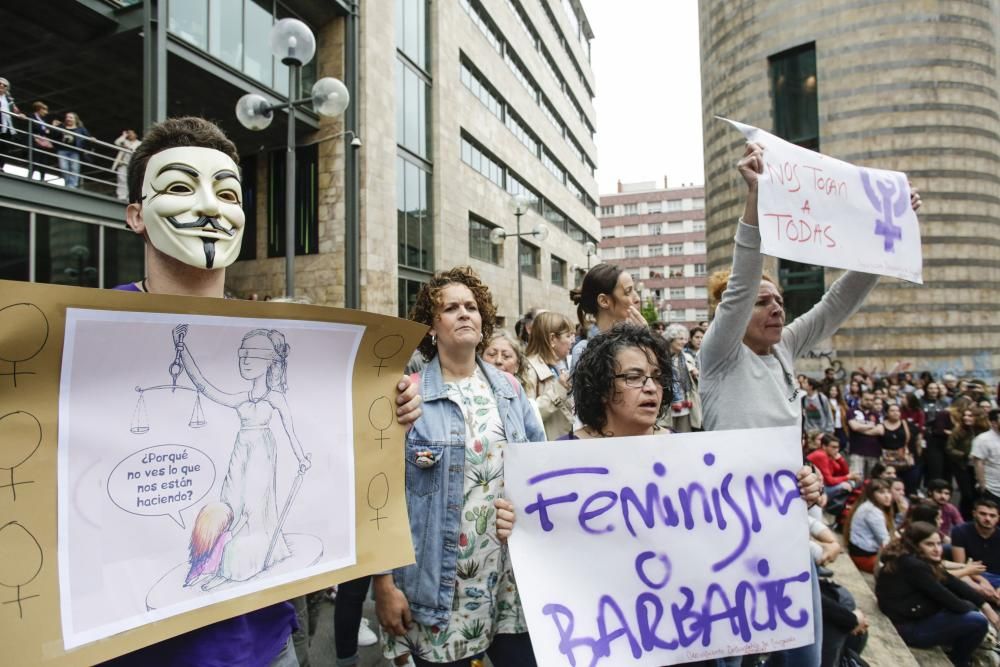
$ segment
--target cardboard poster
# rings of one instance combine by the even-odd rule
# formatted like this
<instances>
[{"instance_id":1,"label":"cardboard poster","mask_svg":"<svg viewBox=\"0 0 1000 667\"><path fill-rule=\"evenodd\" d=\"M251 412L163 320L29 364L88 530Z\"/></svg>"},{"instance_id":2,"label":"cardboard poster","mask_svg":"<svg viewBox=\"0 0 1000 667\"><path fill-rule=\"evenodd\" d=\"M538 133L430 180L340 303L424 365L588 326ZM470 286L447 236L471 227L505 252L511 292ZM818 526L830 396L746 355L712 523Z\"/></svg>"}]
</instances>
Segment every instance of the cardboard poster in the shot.
<instances>
[{"instance_id":1,"label":"cardboard poster","mask_svg":"<svg viewBox=\"0 0 1000 667\"><path fill-rule=\"evenodd\" d=\"M365 574L410 563L413 559L403 488L402 429L395 421L395 384L425 328L396 318L325 307L151 295L0 281L0 604L0 630L11 664L92 664L208 624Z\"/></svg>"},{"instance_id":2,"label":"cardboard poster","mask_svg":"<svg viewBox=\"0 0 1000 667\"><path fill-rule=\"evenodd\" d=\"M921 234L917 217L910 204L910 189L906 175L900 172L856 166L792 144L758 128L723 118L751 141L764 146L764 170L758 181L758 214L761 237L761 253L805 263L890 276L922 284Z\"/></svg>"},{"instance_id":3,"label":"cardboard poster","mask_svg":"<svg viewBox=\"0 0 1000 667\"><path fill-rule=\"evenodd\" d=\"M812 605L806 507L799 495L795 472L801 465L799 428L792 427L582 440L537 444L508 445L505 457L505 488L518 517L508 545L538 664L548 667L582 665L617 667L670 665L744 654L762 653L810 644L813 640Z\"/></svg>"}]
</instances>

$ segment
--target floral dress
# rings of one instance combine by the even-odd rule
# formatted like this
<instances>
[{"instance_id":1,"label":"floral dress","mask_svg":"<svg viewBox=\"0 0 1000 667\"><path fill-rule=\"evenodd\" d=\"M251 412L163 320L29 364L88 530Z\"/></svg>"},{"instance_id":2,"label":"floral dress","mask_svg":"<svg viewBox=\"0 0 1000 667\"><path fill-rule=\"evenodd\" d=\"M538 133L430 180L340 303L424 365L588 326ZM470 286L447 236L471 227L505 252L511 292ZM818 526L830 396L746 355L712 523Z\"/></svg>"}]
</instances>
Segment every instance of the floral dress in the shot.
<instances>
[{"instance_id":1,"label":"floral dress","mask_svg":"<svg viewBox=\"0 0 1000 667\"><path fill-rule=\"evenodd\" d=\"M464 502L458 542L456 589L448 626L424 626L415 622L405 636L386 636L386 657L392 658L409 652L429 662L453 662L484 653L496 635L528 632L522 606L517 591L506 546L501 546L497 538L494 500L503 495L503 451L506 439L493 391L481 370L477 368L474 376L445 385L449 399L461 407L466 426Z\"/></svg>"}]
</instances>

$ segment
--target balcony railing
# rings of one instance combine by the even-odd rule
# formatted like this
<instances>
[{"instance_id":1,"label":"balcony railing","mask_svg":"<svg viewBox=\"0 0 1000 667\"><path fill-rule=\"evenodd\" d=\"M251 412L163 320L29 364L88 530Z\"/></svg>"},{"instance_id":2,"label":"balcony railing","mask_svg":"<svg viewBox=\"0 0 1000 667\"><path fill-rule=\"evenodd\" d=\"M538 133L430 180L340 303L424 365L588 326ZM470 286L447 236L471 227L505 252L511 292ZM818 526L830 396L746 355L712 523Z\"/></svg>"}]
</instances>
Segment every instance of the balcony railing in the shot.
<instances>
[{"instance_id":1,"label":"balcony railing","mask_svg":"<svg viewBox=\"0 0 1000 667\"><path fill-rule=\"evenodd\" d=\"M16 132L13 136L9 132L0 133L0 152L5 165L3 175L34 180L125 200L128 196L125 181L125 167L133 150L87 136L73 135L67 128L40 121L33 118L8 115Z\"/></svg>"}]
</instances>

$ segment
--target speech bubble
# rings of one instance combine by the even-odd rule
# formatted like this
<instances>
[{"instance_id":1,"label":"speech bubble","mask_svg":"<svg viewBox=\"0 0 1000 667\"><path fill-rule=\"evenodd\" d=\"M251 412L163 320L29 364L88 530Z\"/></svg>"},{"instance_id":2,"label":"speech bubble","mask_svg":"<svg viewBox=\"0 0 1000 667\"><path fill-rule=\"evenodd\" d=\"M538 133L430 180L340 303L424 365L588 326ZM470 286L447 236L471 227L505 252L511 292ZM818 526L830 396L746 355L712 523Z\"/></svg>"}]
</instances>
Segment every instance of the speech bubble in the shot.
<instances>
[{"instance_id":1,"label":"speech bubble","mask_svg":"<svg viewBox=\"0 0 1000 667\"><path fill-rule=\"evenodd\" d=\"M211 489L214 484L216 473L214 463L206 454L192 447L178 444L165 444L146 448L132 454L116 465L108 479L108 494L113 503L125 512L142 516L168 516L180 526L185 527L181 512L201 500Z\"/></svg>"}]
</instances>

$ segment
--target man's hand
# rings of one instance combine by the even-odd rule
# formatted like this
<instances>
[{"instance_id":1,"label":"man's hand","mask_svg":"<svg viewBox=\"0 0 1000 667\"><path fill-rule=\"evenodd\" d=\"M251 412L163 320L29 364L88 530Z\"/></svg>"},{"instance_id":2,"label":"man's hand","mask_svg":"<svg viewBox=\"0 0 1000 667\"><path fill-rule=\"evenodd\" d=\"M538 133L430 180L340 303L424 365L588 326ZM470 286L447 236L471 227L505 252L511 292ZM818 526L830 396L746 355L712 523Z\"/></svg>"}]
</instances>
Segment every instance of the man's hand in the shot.
<instances>
[{"instance_id":1,"label":"man's hand","mask_svg":"<svg viewBox=\"0 0 1000 667\"><path fill-rule=\"evenodd\" d=\"M404 376L397 385L397 395L396 400L397 406L396 413L398 424L409 427L413 423L421 416L422 412L421 408L422 398L419 393L419 389L418 385L412 382L408 376Z\"/></svg>"},{"instance_id":2,"label":"man's hand","mask_svg":"<svg viewBox=\"0 0 1000 667\"><path fill-rule=\"evenodd\" d=\"M822 484L820 479L815 473L811 467L806 465L801 468L797 473L798 484L801 497L809 506L817 503L823 490Z\"/></svg>"},{"instance_id":3,"label":"man's hand","mask_svg":"<svg viewBox=\"0 0 1000 667\"><path fill-rule=\"evenodd\" d=\"M376 602L376 614L382 628L393 635L402 636L412 624L412 618L406 597L395 585L391 574L374 576L374 586Z\"/></svg>"},{"instance_id":4,"label":"man's hand","mask_svg":"<svg viewBox=\"0 0 1000 667\"><path fill-rule=\"evenodd\" d=\"M501 543L506 543L512 531L516 519L513 505L509 500L498 498L493 502L497 512L496 527L497 525L497 536Z\"/></svg>"}]
</instances>

